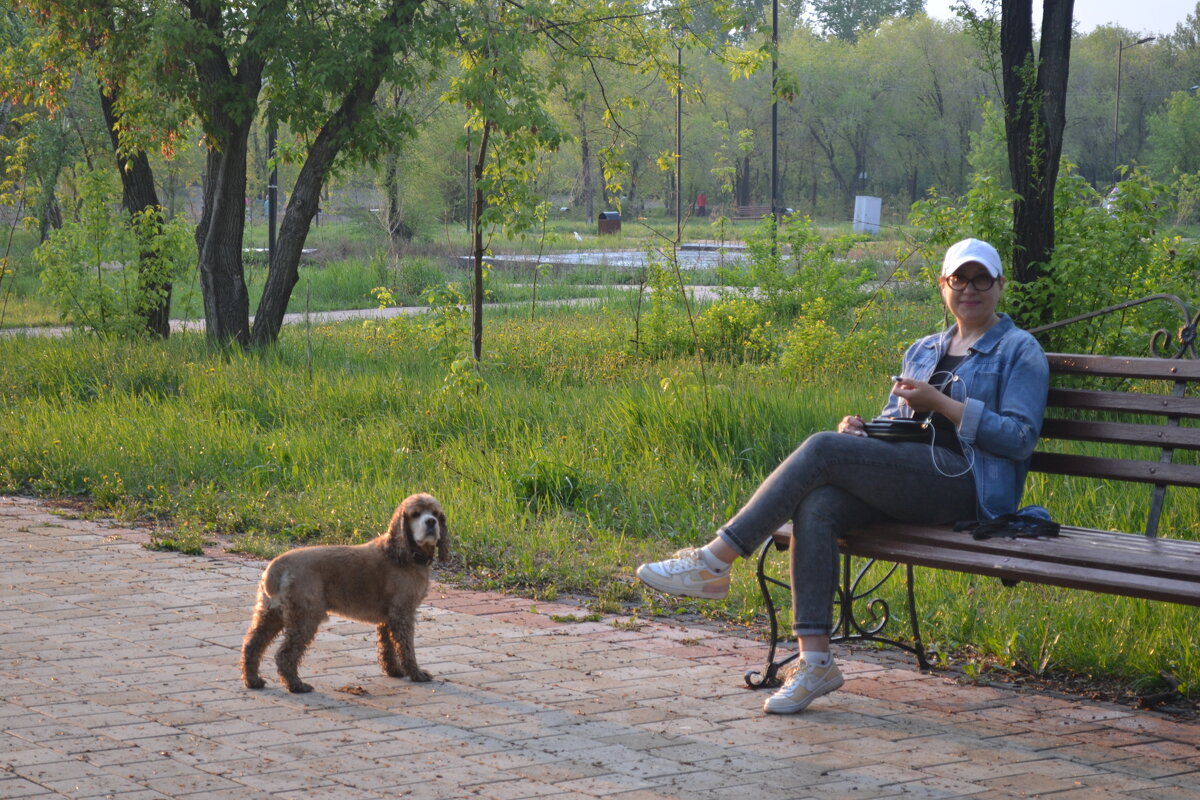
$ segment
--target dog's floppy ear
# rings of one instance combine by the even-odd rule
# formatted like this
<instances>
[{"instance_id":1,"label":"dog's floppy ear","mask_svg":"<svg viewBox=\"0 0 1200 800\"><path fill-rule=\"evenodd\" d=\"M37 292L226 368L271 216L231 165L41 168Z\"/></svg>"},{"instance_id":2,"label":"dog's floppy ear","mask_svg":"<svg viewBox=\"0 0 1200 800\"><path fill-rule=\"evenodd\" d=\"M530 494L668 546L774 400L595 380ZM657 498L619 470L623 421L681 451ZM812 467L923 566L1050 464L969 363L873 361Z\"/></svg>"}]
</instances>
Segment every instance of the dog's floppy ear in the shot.
<instances>
[{"instance_id":1,"label":"dog's floppy ear","mask_svg":"<svg viewBox=\"0 0 1200 800\"><path fill-rule=\"evenodd\" d=\"M439 507L435 513L439 524L438 555L439 562L444 563L448 561L450 556L448 540L449 537L447 524L445 515Z\"/></svg>"},{"instance_id":2,"label":"dog's floppy ear","mask_svg":"<svg viewBox=\"0 0 1200 800\"><path fill-rule=\"evenodd\" d=\"M409 499L405 498L395 510L388 529L388 552L391 557L402 562L409 555L410 551L406 527L408 523L408 511Z\"/></svg>"}]
</instances>

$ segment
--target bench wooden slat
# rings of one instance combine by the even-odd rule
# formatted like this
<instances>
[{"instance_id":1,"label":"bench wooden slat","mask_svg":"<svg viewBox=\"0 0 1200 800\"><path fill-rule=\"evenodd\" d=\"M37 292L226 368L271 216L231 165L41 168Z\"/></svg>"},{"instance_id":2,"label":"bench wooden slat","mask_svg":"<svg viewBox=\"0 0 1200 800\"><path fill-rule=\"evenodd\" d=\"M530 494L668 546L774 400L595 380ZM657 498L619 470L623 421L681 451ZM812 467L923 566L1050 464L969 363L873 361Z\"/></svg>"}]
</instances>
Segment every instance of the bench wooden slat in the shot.
<instances>
[{"instance_id":1,"label":"bench wooden slat","mask_svg":"<svg viewBox=\"0 0 1200 800\"><path fill-rule=\"evenodd\" d=\"M1075 389L1051 388L1048 394L1047 405L1053 408L1065 408L1095 411L1108 411L1122 413L1200 418L1200 398L1120 392L1110 392Z\"/></svg>"},{"instance_id":2,"label":"bench wooden slat","mask_svg":"<svg viewBox=\"0 0 1200 800\"><path fill-rule=\"evenodd\" d=\"M760 219L772 213L772 207L769 205L746 205L735 207L731 215L731 219Z\"/></svg>"},{"instance_id":3,"label":"bench wooden slat","mask_svg":"<svg viewBox=\"0 0 1200 800\"><path fill-rule=\"evenodd\" d=\"M977 540L969 532L953 530L951 526L926 526L902 523L882 523L855 529L847 533L838 544L852 556L884 551L899 553L912 545L969 554L982 560L999 557L1042 562L1065 568L1106 569L1140 575L1144 577L1176 579L1185 575L1187 581L1200 583L1200 542L1154 538L1141 535L1063 526L1058 537L1033 539L1011 539L999 537ZM790 545L791 524L780 527L775 536L776 543L784 550Z\"/></svg>"},{"instance_id":4,"label":"bench wooden slat","mask_svg":"<svg viewBox=\"0 0 1200 800\"><path fill-rule=\"evenodd\" d=\"M865 557L990 576L1005 579L1030 582L1200 606L1200 580L1189 580L1178 576L1167 578L1113 570L1064 565L1025 557L1020 553L1005 554L983 554L931 545L901 541L893 544L876 539L849 547L853 554Z\"/></svg>"},{"instance_id":5,"label":"bench wooden slat","mask_svg":"<svg viewBox=\"0 0 1200 800\"><path fill-rule=\"evenodd\" d=\"M926 526L892 523L864 527L847 534L846 543L850 551L871 541L882 541L884 547L917 544L986 556L1020 557L1029 560L1057 564L1067 568L1075 567L1109 569L1154 577L1176 578L1182 576L1200 583L1200 542L1154 538L1141 535L1063 526L1058 537L1033 539L994 538L977 540L969 532L955 531L949 526Z\"/></svg>"},{"instance_id":6,"label":"bench wooden slat","mask_svg":"<svg viewBox=\"0 0 1200 800\"><path fill-rule=\"evenodd\" d=\"M1137 461L1128 459L1055 453L1034 452L1029 469L1040 472L1156 484L1166 484L1195 488L1200 488L1200 466L1152 461Z\"/></svg>"},{"instance_id":7,"label":"bench wooden slat","mask_svg":"<svg viewBox=\"0 0 1200 800\"><path fill-rule=\"evenodd\" d=\"M1140 379L1185 380L1200 381L1200 361L1143 357L1121 357L1090 355L1047 353L1052 373L1086 375Z\"/></svg>"},{"instance_id":8,"label":"bench wooden slat","mask_svg":"<svg viewBox=\"0 0 1200 800\"><path fill-rule=\"evenodd\" d=\"M1168 427L1160 425L1083 420L1070 420L1047 418L1042 425L1041 436L1049 438L1142 446L1200 449L1200 428L1190 427Z\"/></svg>"}]
</instances>

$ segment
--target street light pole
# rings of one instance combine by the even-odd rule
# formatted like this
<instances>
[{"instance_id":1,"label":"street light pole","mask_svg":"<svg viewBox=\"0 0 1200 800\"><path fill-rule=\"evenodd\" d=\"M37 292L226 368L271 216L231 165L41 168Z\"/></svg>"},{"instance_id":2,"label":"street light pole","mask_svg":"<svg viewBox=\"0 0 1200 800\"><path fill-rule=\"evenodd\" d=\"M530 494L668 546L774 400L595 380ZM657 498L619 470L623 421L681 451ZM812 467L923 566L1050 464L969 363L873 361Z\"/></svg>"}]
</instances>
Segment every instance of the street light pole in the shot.
<instances>
[{"instance_id":1,"label":"street light pole","mask_svg":"<svg viewBox=\"0 0 1200 800\"><path fill-rule=\"evenodd\" d=\"M683 214L682 205L683 201L682 190L682 85L683 66L682 59L682 44L676 31L677 66L676 107L675 178L676 210L676 246L682 241L682 218Z\"/></svg>"},{"instance_id":2,"label":"street light pole","mask_svg":"<svg viewBox=\"0 0 1200 800\"><path fill-rule=\"evenodd\" d=\"M778 27L778 0L772 0L772 50L771 83L772 102L771 107L771 205L773 221L778 225L780 218L778 175L778 125L777 84L778 48L779 44Z\"/></svg>"},{"instance_id":3,"label":"street light pole","mask_svg":"<svg viewBox=\"0 0 1200 800\"><path fill-rule=\"evenodd\" d=\"M1119 153L1119 115L1122 61L1122 55L1124 50L1156 40L1157 36L1148 36L1128 44L1123 44L1119 38L1118 43L1118 52L1116 82L1116 88L1114 106L1113 160L1114 172L1120 166Z\"/></svg>"}]
</instances>

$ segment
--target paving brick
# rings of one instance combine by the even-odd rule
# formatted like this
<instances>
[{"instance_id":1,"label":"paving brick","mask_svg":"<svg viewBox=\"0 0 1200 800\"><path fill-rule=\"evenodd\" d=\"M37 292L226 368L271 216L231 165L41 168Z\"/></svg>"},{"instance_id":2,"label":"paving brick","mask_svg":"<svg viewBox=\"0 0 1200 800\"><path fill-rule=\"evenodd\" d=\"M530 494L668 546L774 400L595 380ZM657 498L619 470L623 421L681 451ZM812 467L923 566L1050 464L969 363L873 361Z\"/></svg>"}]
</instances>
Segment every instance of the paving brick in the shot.
<instances>
[{"instance_id":1,"label":"paving brick","mask_svg":"<svg viewBox=\"0 0 1200 800\"><path fill-rule=\"evenodd\" d=\"M1128 797L1144 800L1195 800L1200 794L1196 789L1196 783L1192 783L1189 787L1183 787L1157 786L1153 788L1128 793Z\"/></svg>"},{"instance_id":2,"label":"paving brick","mask_svg":"<svg viewBox=\"0 0 1200 800\"><path fill-rule=\"evenodd\" d=\"M233 781L197 770L186 773L167 777L151 779L145 782L147 787L173 797L189 796L202 793L218 793L222 796L229 796L231 793L246 788Z\"/></svg>"},{"instance_id":3,"label":"paving brick","mask_svg":"<svg viewBox=\"0 0 1200 800\"><path fill-rule=\"evenodd\" d=\"M273 795L285 792L313 792L315 796L323 796L325 788L335 785L333 781L308 769L294 769L283 767L269 771L255 770L244 772L223 772L222 776L230 779L249 788L261 791Z\"/></svg>"},{"instance_id":4,"label":"paving brick","mask_svg":"<svg viewBox=\"0 0 1200 800\"><path fill-rule=\"evenodd\" d=\"M1200 748L1190 743L1184 743L1163 740L1165 741L1153 741L1123 746L1122 751L1138 757L1151 757L1169 760L1178 760L1196 758L1200 752Z\"/></svg>"},{"instance_id":5,"label":"paving brick","mask_svg":"<svg viewBox=\"0 0 1200 800\"><path fill-rule=\"evenodd\" d=\"M9 798L13 800L20 798L44 798L52 795L52 791L46 787L38 784L16 775L0 775L0 797Z\"/></svg>"}]
</instances>

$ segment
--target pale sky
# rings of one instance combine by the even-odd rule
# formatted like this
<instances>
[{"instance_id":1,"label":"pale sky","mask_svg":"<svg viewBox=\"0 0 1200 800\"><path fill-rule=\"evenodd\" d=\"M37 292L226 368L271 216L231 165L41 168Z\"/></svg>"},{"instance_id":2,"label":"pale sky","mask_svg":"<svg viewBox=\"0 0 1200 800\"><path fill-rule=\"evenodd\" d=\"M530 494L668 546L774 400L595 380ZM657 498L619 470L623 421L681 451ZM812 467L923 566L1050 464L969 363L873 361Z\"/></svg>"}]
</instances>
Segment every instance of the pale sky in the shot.
<instances>
[{"instance_id":1,"label":"pale sky","mask_svg":"<svg viewBox=\"0 0 1200 800\"><path fill-rule=\"evenodd\" d=\"M1136 33L1149 34L1165 34L1173 32L1177 24L1182 22L1197 9L1195 0L1075 0L1074 13L1080 33L1086 34L1098 26L1114 23ZM949 19L953 16L950 12L951 0L926 0L926 11L929 16L940 19ZM1041 12L1041 2L1033 2L1035 33L1040 24ZM973 0L974 7L981 8L983 3Z\"/></svg>"}]
</instances>

